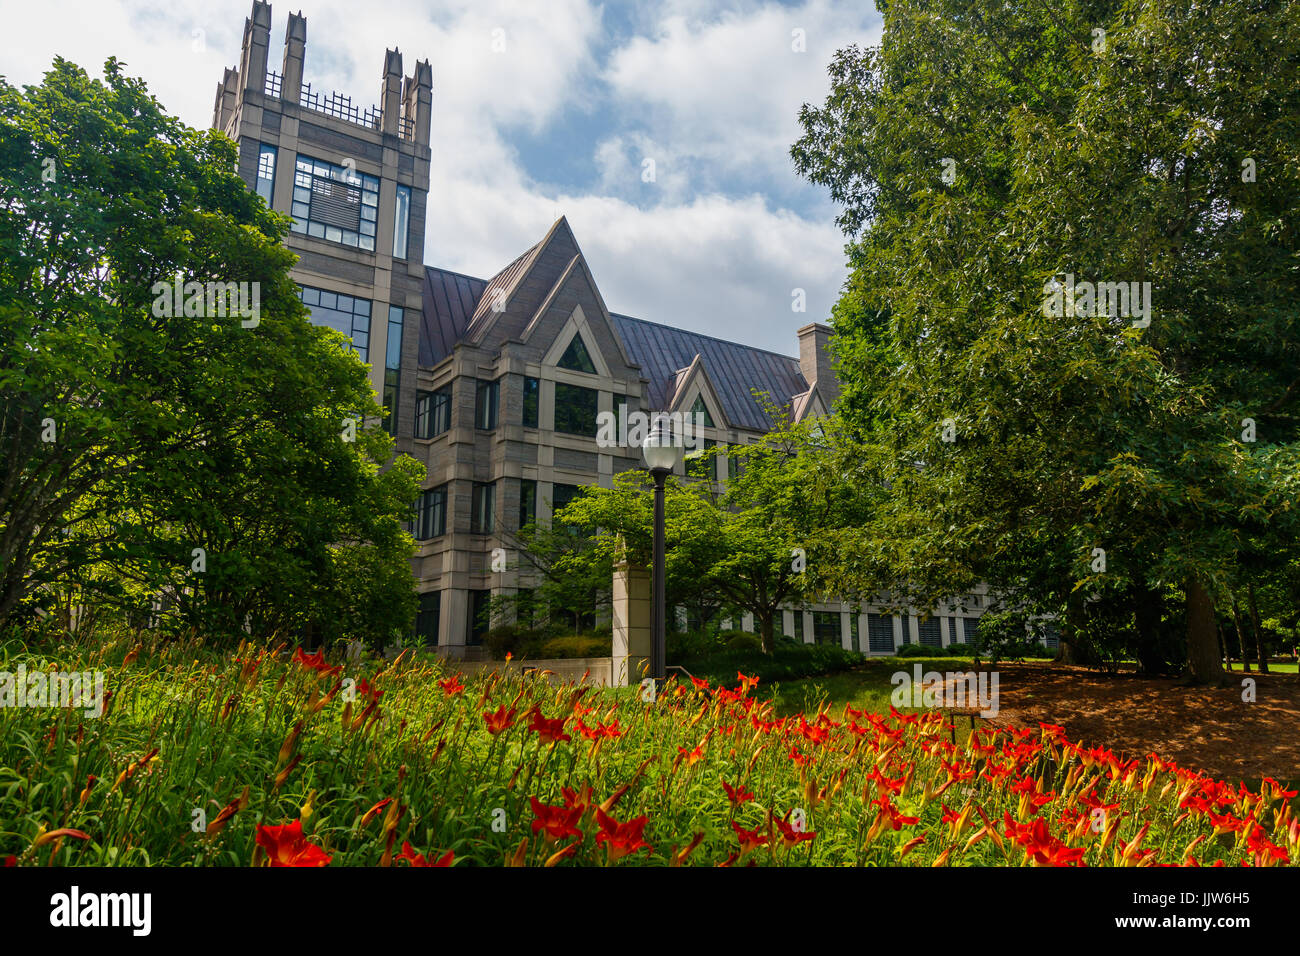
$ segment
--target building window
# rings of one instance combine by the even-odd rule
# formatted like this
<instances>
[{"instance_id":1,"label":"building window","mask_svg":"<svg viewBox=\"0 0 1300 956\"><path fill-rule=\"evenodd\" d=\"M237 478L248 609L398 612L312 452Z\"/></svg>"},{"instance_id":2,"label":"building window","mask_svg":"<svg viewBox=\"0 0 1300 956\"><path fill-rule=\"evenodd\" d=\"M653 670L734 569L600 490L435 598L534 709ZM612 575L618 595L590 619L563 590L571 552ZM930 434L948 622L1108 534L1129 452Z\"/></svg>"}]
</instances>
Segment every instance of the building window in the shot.
<instances>
[{"instance_id":1,"label":"building window","mask_svg":"<svg viewBox=\"0 0 1300 956\"><path fill-rule=\"evenodd\" d=\"M471 506L471 533L482 534L488 534L494 530L495 483L483 483L475 482L473 488Z\"/></svg>"},{"instance_id":2,"label":"building window","mask_svg":"<svg viewBox=\"0 0 1300 956\"><path fill-rule=\"evenodd\" d=\"M468 605L468 624L467 631L469 645L480 645L491 625L491 590L471 590Z\"/></svg>"},{"instance_id":3,"label":"building window","mask_svg":"<svg viewBox=\"0 0 1300 956\"><path fill-rule=\"evenodd\" d=\"M553 515L558 512L581 494L583 490L582 486L569 484L553 483L552 488L552 499L551 503Z\"/></svg>"},{"instance_id":4,"label":"building window","mask_svg":"<svg viewBox=\"0 0 1300 956\"><path fill-rule=\"evenodd\" d=\"M522 420L523 427L539 428L539 401L540 383L538 379L533 377L525 377L523 385Z\"/></svg>"},{"instance_id":5,"label":"building window","mask_svg":"<svg viewBox=\"0 0 1300 956\"><path fill-rule=\"evenodd\" d=\"M477 380L475 423L476 428L483 430L490 430L495 429L497 422L499 398L499 382L493 381Z\"/></svg>"},{"instance_id":6,"label":"building window","mask_svg":"<svg viewBox=\"0 0 1300 956\"><path fill-rule=\"evenodd\" d=\"M368 361L368 341L371 317L371 301L307 286L300 286L299 298L309 308L311 323L332 328L351 338L353 347L364 363Z\"/></svg>"},{"instance_id":7,"label":"building window","mask_svg":"<svg viewBox=\"0 0 1300 956\"><path fill-rule=\"evenodd\" d=\"M379 180L373 176L357 173L350 169L300 154L296 163L292 210L294 232L374 252L379 191Z\"/></svg>"},{"instance_id":8,"label":"building window","mask_svg":"<svg viewBox=\"0 0 1300 956\"><path fill-rule=\"evenodd\" d=\"M740 446L733 445L728 448L727 461L727 480L734 479L740 474L740 456L731 450Z\"/></svg>"},{"instance_id":9,"label":"building window","mask_svg":"<svg viewBox=\"0 0 1300 956\"><path fill-rule=\"evenodd\" d=\"M1055 650L1059 648L1060 640L1060 632L1057 623L1053 621L1045 621L1042 626L1045 645L1049 649Z\"/></svg>"},{"instance_id":10,"label":"building window","mask_svg":"<svg viewBox=\"0 0 1300 956\"><path fill-rule=\"evenodd\" d=\"M519 527L522 528L536 521L537 481L530 479L521 479L520 484L519 513Z\"/></svg>"},{"instance_id":11,"label":"building window","mask_svg":"<svg viewBox=\"0 0 1300 956\"><path fill-rule=\"evenodd\" d=\"M597 417L599 401L599 391L565 383L555 383L555 403L554 430L558 432L595 438L597 430Z\"/></svg>"},{"instance_id":12,"label":"building window","mask_svg":"<svg viewBox=\"0 0 1300 956\"><path fill-rule=\"evenodd\" d=\"M419 603L415 626L415 636L424 646L437 646L440 620L441 591L422 592L419 596Z\"/></svg>"},{"instance_id":13,"label":"building window","mask_svg":"<svg viewBox=\"0 0 1300 956\"><path fill-rule=\"evenodd\" d=\"M962 631L964 639L962 643L978 648L979 643L977 634L979 618L965 617L961 619L962 623Z\"/></svg>"},{"instance_id":14,"label":"building window","mask_svg":"<svg viewBox=\"0 0 1300 956\"><path fill-rule=\"evenodd\" d=\"M851 613L851 649L855 652L862 653L861 633L860 635L861 616L859 613Z\"/></svg>"},{"instance_id":15,"label":"building window","mask_svg":"<svg viewBox=\"0 0 1300 956\"><path fill-rule=\"evenodd\" d=\"M384 428L391 435L396 435L398 398L400 389L400 371L401 353L404 319L404 311L401 307L389 305L385 364L384 397L383 403L385 409Z\"/></svg>"},{"instance_id":16,"label":"building window","mask_svg":"<svg viewBox=\"0 0 1300 956\"><path fill-rule=\"evenodd\" d=\"M446 520L448 489L445 484L436 488L423 491L417 501L414 538L425 540L442 535L446 532Z\"/></svg>"},{"instance_id":17,"label":"building window","mask_svg":"<svg viewBox=\"0 0 1300 956\"><path fill-rule=\"evenodd\" d=\"M450 428L451 384L434 391L417 393L416 405L415 438L429 439L441 434Z\"/></svg>"},{"instance_id":18,"label":"building window","mask_svg":"<svg viewBox=\"0 0 1300 956\"><path fill-rule=\"evenodd\" d=\"M559 368L591 374L596 374L596 369L589 351L579 332L575 332L574 336L557 364Z\"/></svg>"},{"instance_id":19,"label":"building window","mask_svg":"<svg viewBox=\"0 0 1300 956\"><path fill-rule=\"evenodd\" d=\"M839 646L842 642L840 614L836 612L813 612L813 631L815 643Z\"/></svg>"},{"instance_id":20,"label":"building window","mask_svg":"<svg viewBox=\"0 0 1300 956\"><path fill-rule=\"evenodd\" d=\"M257 195L263 199L268 207L272 207L277 157L277 147L266 144L259 144L259 153L256 190Z\"/></svg>"},{"instance_id":21,"label":"building window","mask_svg":"<svg viewBox=\"0 0 1300 956\"><path fill-rule=\"evenodd\" d=\"M803 642L803 612L802 608L796 608L793 612L793 636L797 642Z\"/></svg>"},{"instance_id":22,"label":"building window","mask_svg":"<svg viewBox=\"0 0 1300 956\"><path fill-rule=\"evenodd\" d=\"M685 458L685 466L686 472L689 477L702 480L711 478L715 467L716 457L709 452L718 444L712 439L704 438L700 450L688 453Z\"/></svg>"},{"instance_id":23,"label":"building window","mask_svg":"<svg viewBox=\"0 0 1300 956\"><path fill-rule=\"evenodd\" d=\"M867 614L868 650L876 654L882 652L891 653L895 650L895 643L893 621L892 615Z\"/></svg>"},{"instance_id":24,"label":"building window","mask_svg":"<svg viewBox=\"0 0 1300 956\"><path fill-rule=\"evenodd\" d=\"M628 408L628 400L626 395L616 393L613 397L613 407L616 418L617 434L622 435L626 434L626 427Z\"/></svg>"},{"instance_id":25,"label":"building window","mask_svg":"<svg viewBox=\"0 0 1300 956\"><path fill-rule=\"evenodd\" d=\"M702 395L698 395L690 411L692 423L699 420L699 416L702 416L704 426L711 428L715 427L714 421L705 404Z\"/></svg>"},{"instance_id":26,"label":"building window","mask_svg":"<svg viewBox=\"0 0 1300 956\"><path fill-rule=\"evenodd\" d=\"M919 643L924 646L937 647L942 647L942 636L940 619L935 616L924 620L918 620L918 631Z\"/></svg>"},{"instance_id":27,"label":"building window","mask_svg":"<svg viewBox=\"0 0 1300 956\"><path fill-rule=\"evenodd\" d=\"M393 249L393 257L400 259L406 259L408 255L408 241L411 195L410 186L398 185L396 189Z\"/></svg>"}]
</instances>

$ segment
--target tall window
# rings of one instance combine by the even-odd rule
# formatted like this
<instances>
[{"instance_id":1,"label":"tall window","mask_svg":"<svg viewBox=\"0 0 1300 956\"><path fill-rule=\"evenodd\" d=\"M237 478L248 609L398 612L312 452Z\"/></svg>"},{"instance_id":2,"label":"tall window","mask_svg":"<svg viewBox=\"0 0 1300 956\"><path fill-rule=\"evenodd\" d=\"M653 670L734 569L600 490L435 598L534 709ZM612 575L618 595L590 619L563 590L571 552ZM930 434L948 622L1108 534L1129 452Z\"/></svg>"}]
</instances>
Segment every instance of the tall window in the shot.
<instances>
[{"instance_id":1,"label":"tall window","mask_svg":"<svg viewBox=\"0 0 1300 956\"><path fill-rule=\"evenodd\" d=\"M732 446L728 447L727 462L727 479L735 479L739 475L740 469L740 459L738 455L731 450L739 446Z\"/></svg>"},{"instance_id":2,"label":"tall window","mask_svg":"<svg viewBox=\"0 0 1300 956\"><path fill-rule=\"evenodd\" d=\"M535 428L539 427L539 401L540 383L538 379L533 377L525 377L523 385L522 418L522 424L526 427Z\"/></svg>"},{"instance_id":3,"label":"tall window","mask_svg":"<svg viewBox=\"0 0 1300 956\"><path fill-rule=\"evenodd\" d=\"M521 479L520 484L519 515L519 527L521 528L536 521L537 481L530 479Z\"/></svg>"},{"instance_id":4,"label":"tall window","mask_svg":"<svg viewBox=\"0 0 1300 956\"><path fill-rule=\"evenodd\" d=\"M299 291L299 297L309 310L313 324L331 327L348 336L363 362L368 362L368 341L371 319L371 301L302 285Z\"/></svg>"},{"instance_id":5,"label":"tall window","mask_svg":"<svg viewBox=\"0 0 1300 956\"><path fill-rule=\"evenodd\" d=\"M595 374L596 370L589 351L580 333L576 333L557 364L559 368L588 373Z\"/></svg>"},{"instance_id":6,"label":"tall window","mask_svg":"<svg viewBox=\"0 0 1300 956\"><path fill-rule=\"evenodd\" d=\"M842 645L840 616L839 612L813 612L813 623L814 641L819 644Z\"/></svg>"},{"instance_id":7,"label":"tall window","mask_svg":"<svg viewBox=\"0 0 1300 956\"><path fill-rule=\"evenodd\" d=\"M599 401L599 391L565 383L555 383L555 414L554 429L558 432L595 438L597 430L597 417Z\"/></svg>"},{"instance_id":8,"label":"tall window","mask_svg":"<svg viewBox=\"0 0 1300 956\"><path fill-rule=\"evenodd\" d=\"M793 636L796 641L803 642L803 636L804 632L803 623L803 612L802 608L795 608L793 611Z\"/></svg>"},{"instance_id":9,"label":"tall window","mask_svg":"<svg viewBox=\"0 0 1300 956\"><path fill-rule=\"evenodd\" d=\"M429 591L420 594L415 626L416 637L426 646L436 646L438 642L438 636L440 620L441 591Z\"/></svg>"},{"instance_id":10,"label":"tall window","mask_svg":"<svg viewBox=\"0 0 1300 956\"><path fill-rule=\"evenodd\" d=\"M409 186L397 185L396 190L393 252L394 258L407 259L409 223L411 199L411 190Z\"/></svg>"},{"instance_id":11,"label":"tall window","mask_svg":"<svg viewBox=\"0 0 1300 956\"><path fill-rule=\"evenodd\" d=\"M415 438L426 439L435 437L450 429L451 392L453 386L449 384L433 392L418 392L416 403Z\"/></svg>"},{"instance_id":12,"label":"tall window","mask_svg":"<svg viewBox=\"0 0 1300 956\"><path fill-rule=\"evenodd\" d=\"M256 193L263 199L268 207L272 206L277 157L277 147L266 144L259 144L259 156L256 189Z\"/></svg>"},{"instance_id":13,"label":"tall window","mask_svg":"<svg viewBox=\"0 0 1300 956\"><path fill-rule=\"evenodd\" d=\"M389 305L385 364L384 397L383 403L385 409L384 428L391 435L396 435L397 414L400 380L400 364L404 317L404 311L401 307Z\"/></svg>"},{"instance_id":14,"label":"tall window","mask_svg":"<svg viewBox=\"0 0 1300 956\"><path fill-rule=\"evenodd\" d=\"M895 650L894 638L893 619L891 615L872 614L867 614L868 649L872 652L887 652L891 653Z\"/></svg>"},{"instance_id":15,"label":"tall window","mask_svg":"<svg viewBox=\"0 0 1300 956\"><path fill-rule=\"evenodd\" d=\"M426 540L446 533L446 520L448 487L445 485L422 492L417 502L414 537L420 540Z\"/></svg>"},{"instance_id":16,"label":"tall window","mask_svg":"<svg viewBox=\"0 0 1300 956\"><path fill-rule=\"evenodd\" d=\"M554 483L552 487L552 514L559 511L582 493L582 486L569 484Z\"/></svg>"},{"instance_id":17,"label":"tall window","mask_svg":"<svg viewBox=\"0 0 1300 956\"><path fill-rule=\"evenodd\" d=\"M490 616L491 590L471 590L468 605L468 644L473 645L480 645L491 625Z\"/></svg>"},{"instance_id":18,"label":"tall window","mask_svg":"<svg viewBox=\"0 0 1300 956\"><path fill-rule=\"evenodd\" d=\"M497 424L499 397L499 382L493 381L477 380L475 427L484 430L494 430Z\"/></svg>"},{"instance_id":19,"label":"tall window","mask_svg":"<svg viewBox=\"0 0 1300 956\"><path fill-rule=\"evenodd\" d=\"M625 434L625 422L627 421L628 403L627 396L622 394L613 394L613 409L616 419L617 433L621 435Z\"/></svg>"},{"instance_id":20,"label":"tall window","mask_svg":"<svg viewBox=\"0 0 1300 956\"><path fill-rule=\"evenodd\" d=\"M942 646L942 636L940 619L933 616L925 620L918 620L918 633L919 643L925 646L938 647Z\"/></svg>"},{"instance_id":21,"label":"tall window","mask_svg":"<svg viewBox=\"0 0 1300 956\"><path fill-rule=\"evenodd\" d=\"M375 249L379 187L379 180L373 176L357 173L351 169L299 154L296 163L292 212L294 219L292 231L370 251Z\"/></svg>"},{"instance_id":22,"label":"tall window","mask_svg":"<svg viewBox=\"0 0 1300 956\"><path fill-rule=\"evenodd\" d=\"M700 479L710 479L713 475L717 458L709 452L718 444L712 439L704 438L700 449L689 453L685 459L686 472L689 477Z\"/></svg>"},{"instance_id":23,"label":"tall window","mask_svg":"<svg viewBox=\"0 0 1300 956\"><path fill-rule=\"evenodd\" d=\"M494 530L495 483L482 483L476 482L473 486L471 505L471 533L488 534Z\"/></svg>"}]
</instances>

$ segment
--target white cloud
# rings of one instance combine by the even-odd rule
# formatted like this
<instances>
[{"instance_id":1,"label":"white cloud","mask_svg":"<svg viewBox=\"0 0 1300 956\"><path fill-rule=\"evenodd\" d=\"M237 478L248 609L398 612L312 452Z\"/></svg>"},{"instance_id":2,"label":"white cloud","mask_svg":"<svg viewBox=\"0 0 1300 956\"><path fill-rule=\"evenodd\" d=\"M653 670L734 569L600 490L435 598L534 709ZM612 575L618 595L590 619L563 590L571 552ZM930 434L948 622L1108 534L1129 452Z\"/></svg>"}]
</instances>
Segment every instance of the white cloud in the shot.
<instances>
[{"instance_id":1,"label":"white cloud","mask_svg":"<svg viewBox=\"0 0 1300 956\"><path fill-rule=\"evenodd\" d=\"M306 77L316 89L341 91L364 109L377 99L384 49L399 46L408 73L417 59L430 59L434 77L433 134L426 259L429 263L488 277L541 237L560 214L567 214L610 309L795 355L795 327L826 318L844 275L842 239L826 206L796 213L771 198L798 189L788 159L799 103L823 99L826 66L833 49L864 37L861 12L839 12L819 0L792 9L750 4L724 11L704 2L673 2L640 22L646 32L611 51L601 6L587 0L550 0L545 4L467 0L402 0L369 7L339 0L275 4L269 64L279 71L287 11L301 7L308 20ZM0 0L0 18L9 36L23 39L6 50L5 74L11 83L36 83L57 52L96 73L109 54L125 60L169 110L196 127L209 125L214 91L224 68L235 65L250 0ZM596 180L579 188L541 186L552 170L528 170L513 144L523 135L544 132L559 117L597 104L622 117L622 126L564 146L595 158ZM807 289L808 313L790 312L791 289ZM808 52L790 52L790 30L807 30ZM656 159L656 183L641 183L642 159ZM505 52L492 51L496 29L504 30Z\"/></svg>"}]
</instances>

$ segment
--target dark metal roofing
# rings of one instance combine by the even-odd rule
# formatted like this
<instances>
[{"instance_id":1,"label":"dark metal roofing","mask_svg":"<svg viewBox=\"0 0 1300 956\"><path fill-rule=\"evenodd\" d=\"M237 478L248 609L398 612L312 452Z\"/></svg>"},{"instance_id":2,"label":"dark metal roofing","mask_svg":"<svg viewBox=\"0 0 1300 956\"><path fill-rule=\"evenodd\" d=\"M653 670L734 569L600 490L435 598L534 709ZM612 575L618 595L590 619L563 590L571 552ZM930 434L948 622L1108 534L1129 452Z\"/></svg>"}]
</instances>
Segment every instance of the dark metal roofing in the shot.
<instances>
[{"instance_id":1,"label":"dark metal roofing","mask_svg":"<svg viewBox=\"0 0 1300 956\"><path fill-rule=\"evenodd\" d=\"M767 393L775 404L782 407L809 389L796 358L619 314L610 315L631 361L642 368L642 377L648 381L647 405L653 410L667 409L676 390L678 372L689 367L699 354L706 373L722 403L724 414L733 426L766 432L772 426L751 388ZM419 357L420 367L431 367L452 353L455 344L473 336L488 319L491 289L509 289L537 246L532 247L489 281L426 266Z\"/></svg>"},{"instance_id":2,"label":"dark metal roofing","mask_svg":"<svg viewBox=\"0 0 1300 956\"><path fill-rule=\"evenodd\" d=\"M491 318L494 295L497 291L507 292L526 269L541 243L537 243L524 252L489 281L472 316L466 334L469 339L477 341L481 333L489 323Z\"/></svg>"},{"instance_id":3,"label":"dark metal roofing","mask_svg":"<svg viewBox=\"0 0 1300 956\"><path fill-rule=\"evenodd\" d=\"M456 343L463 339L476 307L488 285L487 281L446 270L426 267L423 293L421 330L419 348L419 365L427 368L435 365L451 353Z\"/></svg>"},{"instance_id":4,"label":"dark metal roofing","mask_svg":"<svg viewBox=\"0 0 1300 956\"><path fill-rule=\"evenodd\" d=\"M734 426L763 431L772 426L759 400L752 395L751 388L768 393L770 400L779 406L788 404L793 397L808 390L798 359L697 333L673 328L612 312L611 317L631 359L642 367L642 375L649 383L648 405L653 409L667 408L676 389L678 371L687 368L698 354L701 358L705 371L720 399L727 419Z\"/></svg>"}]
</instances>

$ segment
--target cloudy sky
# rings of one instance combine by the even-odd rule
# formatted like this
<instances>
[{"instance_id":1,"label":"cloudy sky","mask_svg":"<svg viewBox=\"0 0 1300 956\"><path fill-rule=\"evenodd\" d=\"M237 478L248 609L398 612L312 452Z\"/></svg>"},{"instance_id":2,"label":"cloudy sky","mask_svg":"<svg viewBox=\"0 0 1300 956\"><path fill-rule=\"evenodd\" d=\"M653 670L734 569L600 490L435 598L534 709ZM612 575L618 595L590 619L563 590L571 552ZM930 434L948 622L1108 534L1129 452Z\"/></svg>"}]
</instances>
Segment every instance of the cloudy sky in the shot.
<instances>
[{"instance_id":1,"label":"cloudy sky","mask_svg":"<svg viewBox=\"0 0 1300 956\"><path fill-rule=\"evenodd\" d=\"M787 3L728 0L485 2L481 0L286 0L273 4L271 66L278 71L288 11L301 8L308 25L305 79L321 90L338 90L363 107L376 103L385 48L399 47L408 73L416 59L430 59L434 77L433 151L426 262L486 279L539 239L558 215L567 215L611 310L797 355L794 329L810 320L824 321L845 277L843 238L832 222L836 211L823 191L796 177L787 150L798 134L797 110L804 101L821 102L827 90L826 65L839 46L876 43L881 27L874 5L857 0ZM12 84L36 83L54 55L63 55L98 74L105 58L114 54L147 83L165 107L193 126L210 126L215 87L224 67L237 65L243 25L252 5L244 0L0 0L0 21L7 29L0 71ZM794 289L806 290L807 313L792 311Z\"/></svg>"}]
</instances>

